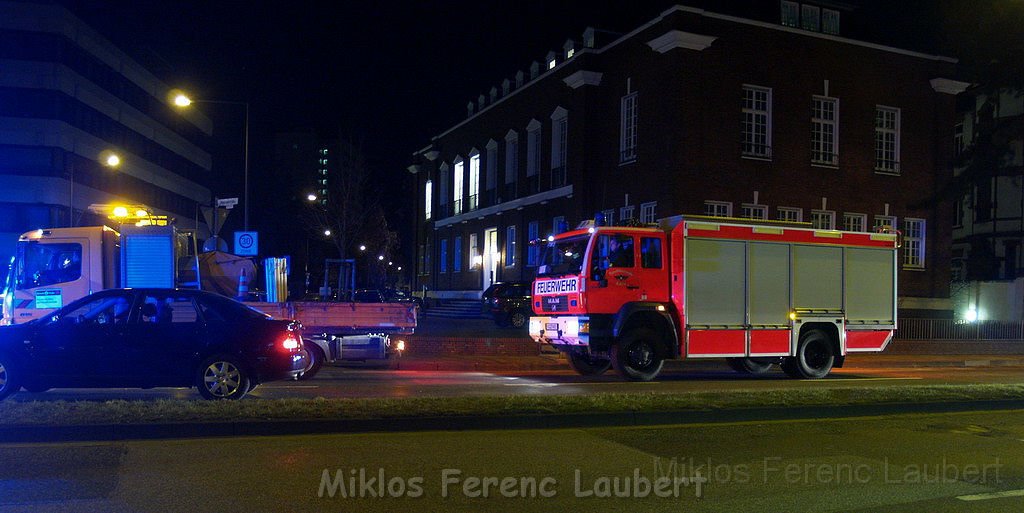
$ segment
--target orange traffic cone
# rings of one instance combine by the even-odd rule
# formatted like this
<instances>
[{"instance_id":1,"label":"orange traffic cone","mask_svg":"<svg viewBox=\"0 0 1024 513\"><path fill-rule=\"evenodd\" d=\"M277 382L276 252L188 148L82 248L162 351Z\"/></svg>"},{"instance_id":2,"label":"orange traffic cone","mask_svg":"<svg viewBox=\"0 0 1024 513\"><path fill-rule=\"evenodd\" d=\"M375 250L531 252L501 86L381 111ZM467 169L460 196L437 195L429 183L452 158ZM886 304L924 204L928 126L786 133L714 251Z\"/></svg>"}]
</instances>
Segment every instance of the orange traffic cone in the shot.
<instances>
[{"instance_id":1,"label":"orange traffic cone","mask_svg":"<svg viewBox=\"0 0 1024 513\"><path fill-rule=\"evenodd\" d=\"M237 299L241 301L245 300L248 296L248 280L245 272L241 271L239 276L238 291Z\"/></svg>"}]
</instances>

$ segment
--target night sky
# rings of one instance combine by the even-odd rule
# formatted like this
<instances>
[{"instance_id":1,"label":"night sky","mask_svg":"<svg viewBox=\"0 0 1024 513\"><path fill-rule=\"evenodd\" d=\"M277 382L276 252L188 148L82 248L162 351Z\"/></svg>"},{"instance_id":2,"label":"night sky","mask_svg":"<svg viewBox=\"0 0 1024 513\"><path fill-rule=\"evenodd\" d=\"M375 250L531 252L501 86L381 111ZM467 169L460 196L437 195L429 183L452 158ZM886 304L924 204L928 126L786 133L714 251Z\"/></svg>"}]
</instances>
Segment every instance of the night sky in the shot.
<instances>
[{"instance_id":1,"label":"night sky","mask_svg":"<svg viewBox=\"0 0 1024 513\"><path fill-rule=\"evenodd\" d=\"M393 190L409 182L405 167L411 163L411 153L427 145L432 137L465 118L465 104L543 56L550 50L558 50L568 37L578 41L586 26L626 33L678 2L646 0L623 2L538 1L498 2L290 2L188 1L171 2L86 0L60 2L143 64L170 85L191 91L195 97L251 103L251 181L270 171L273 133L310 126L328 135L342 133L362 146L379 181ZM935 2L850 1L862 7L867 30L875 41L928 51L936 50L934 31L939 10ZM214 121L220 146L214 147L215 164L229 177L231 168L241 170L241 108L205 106L208 115ZM690 1L685 4L733 14L777 11L777 0L717 2ZM407 229L407 199L396 193L389 198L395 218L391 222ZM241 195L241 180L214 185L214 192L222 197ZM256 184L252 189L251 225L266 221L253 214L262 193Z\"/></svg>"}]
</instances>

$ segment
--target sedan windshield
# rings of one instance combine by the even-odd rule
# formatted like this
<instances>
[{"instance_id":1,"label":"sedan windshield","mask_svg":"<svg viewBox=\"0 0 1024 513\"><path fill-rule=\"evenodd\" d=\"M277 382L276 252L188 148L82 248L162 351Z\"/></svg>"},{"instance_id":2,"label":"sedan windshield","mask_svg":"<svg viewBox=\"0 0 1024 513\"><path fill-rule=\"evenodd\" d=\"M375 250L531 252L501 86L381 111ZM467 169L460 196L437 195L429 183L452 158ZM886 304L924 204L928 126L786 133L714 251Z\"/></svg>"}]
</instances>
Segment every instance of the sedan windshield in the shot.
<instances>
[{"instance_id":1,"label":"sedan windshield","mask_svg":"<svg viewBox=\"0 0 1024 513\"><path fill-rule=\"evenodd\" d=\"M582 268L589 237L575 237L551 242L544 241L539 244L542 244L540 265L538 269L538 276L548 276L572 274L579 274Z\"/></svg>"}]
</instances>

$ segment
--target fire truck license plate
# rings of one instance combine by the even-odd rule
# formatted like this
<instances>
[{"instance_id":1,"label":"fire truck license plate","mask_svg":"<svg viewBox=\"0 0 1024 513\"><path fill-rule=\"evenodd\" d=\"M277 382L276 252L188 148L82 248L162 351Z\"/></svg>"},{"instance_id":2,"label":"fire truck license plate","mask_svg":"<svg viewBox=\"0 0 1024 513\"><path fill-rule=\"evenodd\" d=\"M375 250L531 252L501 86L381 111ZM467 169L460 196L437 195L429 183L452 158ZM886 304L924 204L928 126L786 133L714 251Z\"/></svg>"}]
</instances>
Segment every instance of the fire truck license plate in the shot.
<instances>
[{"instance_id":1,"label":"fire truck license plate","mask_svg":"<svg viewBox=\"0 0 1024 513\"><path fill-rule=\"evenodd\" d=\"M547 331L556 331L559 329L559 325L556 323L546 323L545 326Z\"/></svg>"}]
</instances>

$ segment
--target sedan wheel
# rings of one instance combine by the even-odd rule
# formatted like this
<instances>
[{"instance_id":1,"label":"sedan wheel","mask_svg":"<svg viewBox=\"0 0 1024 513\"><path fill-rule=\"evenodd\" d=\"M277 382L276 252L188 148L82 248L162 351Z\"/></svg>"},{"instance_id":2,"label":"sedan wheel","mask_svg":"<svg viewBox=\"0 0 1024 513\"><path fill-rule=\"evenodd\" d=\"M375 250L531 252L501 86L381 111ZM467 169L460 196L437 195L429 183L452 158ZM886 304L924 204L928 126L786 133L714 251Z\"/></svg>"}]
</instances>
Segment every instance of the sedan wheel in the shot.
<instances>
[{"instance_id":1,"label":"sedan wheel","mask_svg":"<svg viewBox=\"0 0 1024 513\"><path fill-rule=\"evenodd\" d=\"M6 355L0 354L0 401L18 390L20 386L16 381L10 370L10 364Z\"/></svg>"},{"instance_id":2,"label":"sedan wheel","mask_svg":"<svg viewBox=\"0 0 1024 513\"><path fill-rule=\"evenodd\" d=\"M197 387L204 398L214 400L234 400L242 398L248 393L250 386L249 378L245 370L230 358L217 357L208 359L200 369Z\"/></svg>"}]
</instances>

